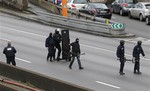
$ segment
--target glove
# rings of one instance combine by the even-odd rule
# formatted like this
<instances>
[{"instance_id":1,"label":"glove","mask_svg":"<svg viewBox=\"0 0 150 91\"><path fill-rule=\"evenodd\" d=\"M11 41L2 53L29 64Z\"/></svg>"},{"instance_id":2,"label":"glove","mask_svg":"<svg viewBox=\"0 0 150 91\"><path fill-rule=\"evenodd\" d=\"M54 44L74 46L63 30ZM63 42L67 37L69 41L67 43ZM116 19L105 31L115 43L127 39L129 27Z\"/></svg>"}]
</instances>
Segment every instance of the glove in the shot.
<instances>
[{"instance_id":1,"label":"glove","mask_svg":"<svg viewBox=\"0 0 150 91\"><path fill-rule=\"evenodd\" d=\"M132 58L132 63L135 63L135 57Z\"/></svg>"}]
</instances>

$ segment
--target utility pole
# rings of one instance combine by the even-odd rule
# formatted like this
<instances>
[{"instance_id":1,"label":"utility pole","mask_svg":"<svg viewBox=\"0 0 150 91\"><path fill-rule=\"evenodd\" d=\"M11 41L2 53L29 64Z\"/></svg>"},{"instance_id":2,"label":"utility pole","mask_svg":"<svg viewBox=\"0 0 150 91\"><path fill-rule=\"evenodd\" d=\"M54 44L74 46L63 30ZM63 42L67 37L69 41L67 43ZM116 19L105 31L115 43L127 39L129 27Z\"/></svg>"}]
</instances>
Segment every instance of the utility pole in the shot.
<instances>
[{"instance_id":1,"label":"utility pole","mask_svg":"<svg viewBox=\"0 0 150 91\"><path fill-rule=\"evenodd\" d=\"M68 13L67 4L67 0L62 0L62 16L67 17L68 17Z\"/></svg>"}]
</instances>

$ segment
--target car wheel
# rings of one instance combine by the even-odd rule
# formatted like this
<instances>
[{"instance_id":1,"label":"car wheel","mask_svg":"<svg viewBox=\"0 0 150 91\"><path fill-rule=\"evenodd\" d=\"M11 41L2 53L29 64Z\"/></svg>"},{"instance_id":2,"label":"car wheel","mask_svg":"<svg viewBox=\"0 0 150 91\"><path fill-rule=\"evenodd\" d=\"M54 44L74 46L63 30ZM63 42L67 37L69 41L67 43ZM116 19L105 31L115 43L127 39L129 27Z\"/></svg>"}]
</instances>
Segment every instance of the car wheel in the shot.
<instances>
[{"instance_id":1,"label":"car wheel","mask_svg":"<svg viewBox=\"0 0 150 91\"><path fill-rule=\"evenodd\" d=\"M123 11L124 10L120 9L119 13L122 17L123 15Z\"/></svg>"},{"instance_id":2,"label":"car wheel","mask_svg":"<svg viewBox=\"0 0 150 91\"><path fill-rule=\"evenodd\" d=\"M141 13L139 16L140 21L141 21L145 20L143 19L143 15Z\"/></svg>"},{"instance_id":3,"label":"car wheel","mask_svg":"<svg viewBox=\"0 0 150 91\"><path fill-rule=\"evenodd\" d=\"M147 25L150 25L150 23L148 19L148 17L146 17L146 21L145 19Z\"/></svg>"},{"instance_id":4,"label":"car wheel","mask_svg":"<svg viewBox=\"0 0 150 91\"><path fill-rule=\"evenodd\" d=\"M132 16L130 12L129 11L128 15L131 20Z\"/></svg>"}]
</instances>

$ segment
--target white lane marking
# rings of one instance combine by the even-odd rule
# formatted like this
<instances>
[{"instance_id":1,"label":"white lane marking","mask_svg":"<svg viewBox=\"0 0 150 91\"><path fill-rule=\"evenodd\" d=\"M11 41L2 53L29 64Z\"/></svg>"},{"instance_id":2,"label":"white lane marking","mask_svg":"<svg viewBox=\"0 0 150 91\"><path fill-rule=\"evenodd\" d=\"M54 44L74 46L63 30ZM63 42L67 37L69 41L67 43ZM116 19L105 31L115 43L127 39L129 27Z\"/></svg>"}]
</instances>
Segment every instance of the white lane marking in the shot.
<instances>
[{"instance_id":1,"label":"white lane marking","mask_svg":"<svg viewBox=\"0 0 150 91\"><path fill-rule=\"evenodd\" d=\"M117 52L106 49L97 47L87 45L81 44L80 45L91 48L99 50L108 52L112 53L116 53ZM146 58L140 58L148 61L150 61L150 59ZM132 55L126 54L124 55L127 56L132 57Z\"/></svg>"},{"instance_id":2,"label":"white lane marking","mask_svg":"<svg viewBox=\"0 0 150 91\"><path fill-rule=\"evenodd\" d=\"M28 63L32 63L31 62L17 57L15 59Z\"/></svg>"},{"instance_id":3,"label":"white lane marking","mask_svg":"<svg viewBox=\"0 0 150 91\"><path fill-rule=\"evenodd\" d=\"M102 48L98 47L91 46L82 44L79 45L87 47L100 50L112 53L116 53L116 52Z\"/></svg>"},{"instance_id":4,"label":"white lane marking","mask_svg":"<svg viewBox=\"0 0 150 91\"><path fill-rule=\"evenodd\" d=\"M27 32L20 30L12 28L1 26L0 27L3 28L11 30L18 32L19 32L32 35L41 37L46 38L46 36L41 35L29 32Z\"/></svg>"},{"instance_id":5,"label":"white lane marking","mask_svg":"<svg viewBox=\"0 0 150 91\"><path fill-rule=\"evenodd\" d=\"M31 63L31 62L17 57L14 58L16 59L27 63ZM0 38L0 40L7 41L11 41L11 40L3 38Z\"/></svg>"},{"instance_id":6,"label":"white lane marking","mask_svg":"<svg viewBox=\"0 0 150 91\"><path fill-rule=\"evenodd\" d=\"M10 41L11 43L11 40L3 38L0 38L0 40L4 41L8 41L9 42Z\"/></svg>"},{"instance_id":7,"label":"white lane marking","mask_svg":"<svg viewBox=\"0 0 150 91\"><path fill-rule=\"evenodd\" d=\"M111 87L118 89L120 89L122 88L114 85L113 85L106 83L98 81L95 82L98 83Z\"/></svg>"},{"instance_id":8,"label":"white lane marking","mask_svg":"<svg viewBox=\"0 0 150 91\"><path fill-rule=\"evenodd\" d=\"M2 26L0 26L0 27L12 30L19 32L20 32L33 35L45 38L47 37L45 36L33 33L23 31L11 28ZM109 50L102 48L100 48L92 46L82 44L80 45L85 46L91 48L100 50L112 53L116 53L117 52ZM146 58L140 58L142 59L150 61L150 59ZM132 55L126 54L124 55L127 56L132 57Z\"/></svg>"},{"instance_id":9,"label":"white lane marking","mask_svg":"<svg viewBox=\"0 0 150 91\"><path fill-rule=\"evenodd\" d=\"M135 38L123 39L128 42L137 43L137 41L141 40L142 42L142 44L149 45L150 45L150 39L141 37L137 37Z\"/></svg>"}]
</instances>

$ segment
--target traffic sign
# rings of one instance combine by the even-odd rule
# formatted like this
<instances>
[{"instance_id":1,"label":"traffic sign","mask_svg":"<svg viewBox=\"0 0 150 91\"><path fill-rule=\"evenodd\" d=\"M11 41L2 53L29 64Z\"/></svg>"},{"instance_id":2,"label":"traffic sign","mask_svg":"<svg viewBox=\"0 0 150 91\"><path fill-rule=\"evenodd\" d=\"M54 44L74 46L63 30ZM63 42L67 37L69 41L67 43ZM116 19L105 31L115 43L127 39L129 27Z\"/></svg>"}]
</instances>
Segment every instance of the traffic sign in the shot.
<instances>
[{"instance_id":1,"label":"traffic sign","mask_svg":"<svg viewBox=\"0 0 150 91\"><path fill-rule=\"evenodd\" d=\"M116 24L111 24L111 28L114 29L125 29L126 25L125 27L125 24L121 23L114 23Z\"/></svg>"}]
</instances>

